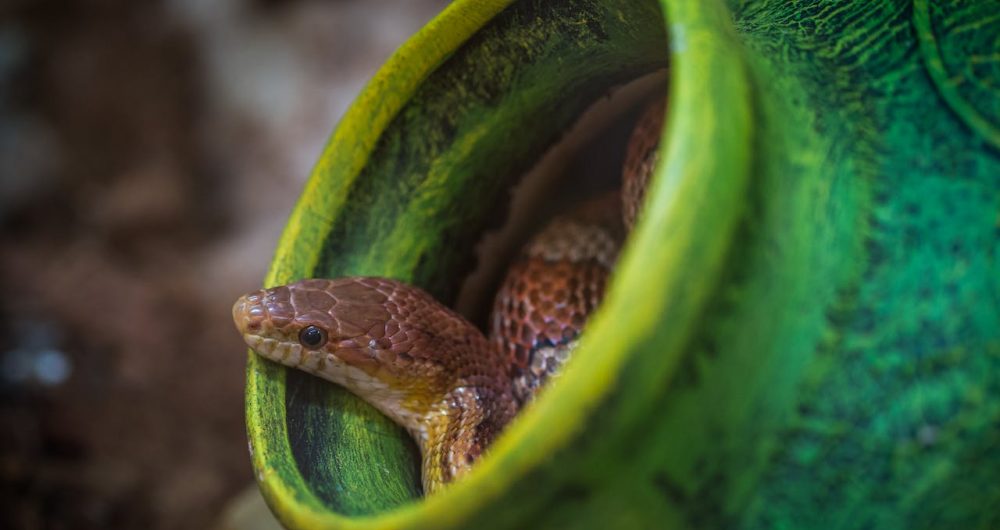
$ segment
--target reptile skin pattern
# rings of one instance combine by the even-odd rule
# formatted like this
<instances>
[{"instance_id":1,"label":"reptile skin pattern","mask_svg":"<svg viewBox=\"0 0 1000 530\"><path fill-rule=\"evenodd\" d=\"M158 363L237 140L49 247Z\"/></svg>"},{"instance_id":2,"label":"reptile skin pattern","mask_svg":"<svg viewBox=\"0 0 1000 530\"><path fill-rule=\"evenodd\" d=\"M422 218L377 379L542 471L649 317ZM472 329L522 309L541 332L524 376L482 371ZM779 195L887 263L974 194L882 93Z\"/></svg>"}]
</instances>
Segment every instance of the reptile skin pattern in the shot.
<instances>
[{"instance_id":1,"label":"reptile skin pattern","mask_svg":"<svg viewBox=\"0 0 1000 530\"><path fill-rule=\"evenodd\" d=\"M243 295L233 306L233 319L240 333L253 351L275 362L310 373L348 388L409 431L421 449L423 488L427 495L465 474L522 407L529 403L571 357L588 317L600 303L628 226L633 225L653 169L665 105L659 101L646 108L631 136L624 165L622 193L594 199L557 218L527 243L510 267L495 298L489 325L489 338L468 321L420 289L394 280L370 277L307 280Z\"/></svg>"}]
</instances>

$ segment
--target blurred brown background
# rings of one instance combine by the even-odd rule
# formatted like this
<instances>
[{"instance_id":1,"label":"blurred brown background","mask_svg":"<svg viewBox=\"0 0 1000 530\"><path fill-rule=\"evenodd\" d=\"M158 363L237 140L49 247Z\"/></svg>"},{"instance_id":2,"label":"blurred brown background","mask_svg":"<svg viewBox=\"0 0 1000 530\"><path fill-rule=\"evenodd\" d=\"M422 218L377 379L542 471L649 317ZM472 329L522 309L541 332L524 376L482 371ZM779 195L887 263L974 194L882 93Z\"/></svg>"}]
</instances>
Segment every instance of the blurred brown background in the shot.
<instances>
[{"instance_id":1,"label":"blurred brown background","mask_svg":"<svg viewBox=\"0 0 1000 530\"><path fill-rule=\"evenodd\" d=\"M244 349L228 318L234 297L260 284L282 224L334 124L364 83L399 44L445 6L445 0L5 0L0 3L0 351L0 528L207 528L215 526L227 501L252 482L243 421Z\"/></svg>"}]
</instances>

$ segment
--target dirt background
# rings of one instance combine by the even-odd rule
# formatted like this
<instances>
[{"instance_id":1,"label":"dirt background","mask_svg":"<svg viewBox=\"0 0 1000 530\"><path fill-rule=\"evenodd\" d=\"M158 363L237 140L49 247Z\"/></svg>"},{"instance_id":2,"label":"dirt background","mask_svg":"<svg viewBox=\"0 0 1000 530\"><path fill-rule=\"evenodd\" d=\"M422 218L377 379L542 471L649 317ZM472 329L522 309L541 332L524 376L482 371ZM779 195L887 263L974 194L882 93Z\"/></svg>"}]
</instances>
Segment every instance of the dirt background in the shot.
<instances>
[{"instance_id":1,"label":"dirt background","mask_svg":"<svg viewBox=\"0 0 1000 530\"><path fill-rule=\"evenodd\" d=\"M0 425L0 529L213 528L225 503L252 482L243 421L244 349L229 320L230 305L237 295L259 285L286 215L336 121L372 73L400 43L445 6L444 0L161 0L7 0L0 3Z\"/></svg>"}]
</instances>

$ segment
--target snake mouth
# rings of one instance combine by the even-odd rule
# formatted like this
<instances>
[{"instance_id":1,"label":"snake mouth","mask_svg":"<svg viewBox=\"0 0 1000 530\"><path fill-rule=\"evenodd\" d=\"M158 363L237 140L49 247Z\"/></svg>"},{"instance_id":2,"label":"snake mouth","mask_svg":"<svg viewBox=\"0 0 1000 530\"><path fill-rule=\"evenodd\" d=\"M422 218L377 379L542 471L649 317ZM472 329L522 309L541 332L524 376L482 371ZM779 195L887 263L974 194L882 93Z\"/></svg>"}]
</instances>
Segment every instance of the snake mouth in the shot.
<instances>
[{"instance_id":1,"label":"snake mouth","mask_svg":"<svg viewBox=\"0 0 1000 530\"><path fill-rule=\"evenodd\" d=\"M268 317L268 313L264 303L265 297L263 292L259 291L239 298L232 307L232 314L233 320L245 343L258 354L268 359L284 365L295 367L300 366L303 360L303 347L296 341L292 341L280 335L279 330L275 329Z\"/></svg>"},{"instance_id":2,"label":"snake mouth","mask_svg":"<svg viewBox=\"0 0 1000 530\"><path fill-rule=\"evenodd\" d=\"M250 333L244 333L243 338L245 343L258 354L263 356L268 359L291 367L300 367L307 356L303 356L303 350L300 345L291 343L277 339Z\"/></svg>"}]
</instances>

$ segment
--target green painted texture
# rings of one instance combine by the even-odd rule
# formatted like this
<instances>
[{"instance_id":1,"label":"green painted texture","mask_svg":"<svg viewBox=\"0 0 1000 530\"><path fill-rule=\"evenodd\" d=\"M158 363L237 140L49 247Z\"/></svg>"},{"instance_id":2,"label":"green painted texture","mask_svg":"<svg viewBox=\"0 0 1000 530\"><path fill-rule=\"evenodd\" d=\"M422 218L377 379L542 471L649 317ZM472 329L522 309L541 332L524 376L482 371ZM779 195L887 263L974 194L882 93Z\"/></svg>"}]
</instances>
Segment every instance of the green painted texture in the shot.
<instances>
[{"instance_id":1,"label":"green painted texture","mask_svg":"<svg viewBox=\"0 0 1000 530\"><path fill-rule=\"evenodd\" d=\"M608 296L566 373L514 424L467 480L422 501L415 448L402 431L361 401L331 385L254 357L248 360L247 418L255 468L269 506L291 528L743 528L747 529L1000 528L1000 102L1000 6L997 2L716 0L619 1L581 0L458 1L391 59L339 125L290 220L266 283L277 284L308 276L381 275L411 281L450 303L461 277L472 268L475 241L502 213L510 185L555 143L584 109L611 87L670 64L669 109L660 164L641 221L626 247Z\"/></svg>"}]
</instances>

